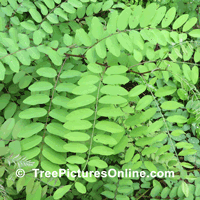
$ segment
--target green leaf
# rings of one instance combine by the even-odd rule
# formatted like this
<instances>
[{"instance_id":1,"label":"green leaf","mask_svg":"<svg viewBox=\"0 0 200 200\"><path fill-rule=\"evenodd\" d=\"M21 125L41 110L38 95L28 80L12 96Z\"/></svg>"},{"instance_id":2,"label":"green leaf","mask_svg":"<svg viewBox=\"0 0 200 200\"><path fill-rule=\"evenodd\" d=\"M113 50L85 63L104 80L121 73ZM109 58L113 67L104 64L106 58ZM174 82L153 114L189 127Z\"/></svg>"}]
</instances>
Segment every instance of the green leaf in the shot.
<instances>
[{"instance_id":1,"label":"green leaf","mask_svg":"<svg viewBox=\"0 0 200 200\"><path fill-rule=\"evenodd\" d=\"M38 145L42 140L42 136L37 135L33 135L33 136L27 138L20 141L20 143L22 151L30 149ZM20 135L21 130L19 133Z\"/></svg>"},{"instance_id":2,"label":"green leaf","mask_svg":"<svg viewBox=\"0 0 200 200\"><path fill-rule=\"evenodd\" d=\"M72 185L67 185L63 186L59 188L54 192L53 197L55 199L59 199L63 197L70 189Z\"/></svg>"},{"instance_id":3,"label":"green leaf","mask_svg":"<svg viewBox=\"0 0 200 200\"><path fill-rule=\"evenodd\" d=\"M7 147L0 147L0 156L3 156L9 153L10 149Z\"/></svg>"},{"instance_id":4,"label":"green leaf","mask_svg":"<svg viewBox=\"0 0 200 200\"><path fill-rule=\"evenodd\" d=\"M92 127L92 123L90 121L86 120L73 120L71 121L72 120L65 122L64 127L65 128L71 130L84 130L88 129Z\"/></svg>"},{"instance_id":5,"label":"green leaf","mask_svg":"<svg viewBox=\"0 0 200 200\"><path fill-rule=\"evenodd\" d=\"M162 190L161 195L162 198L167 198L167 196L168 196L170 192L170 188L169 187L166 187Z\"/></svg>"},{"instance_id":6,"label":"green leaf","mask_svg":"<svg viewBox=\"0 0 200 200\"><path fill-rule=\"evenodd\" d=\"M57 74L56 70L52 68L48 67L43 67L41 68L40 68L36 71L38 75L43 76L49 78L54 78Z\"/></svg>"},{"instance_id":7,"label":"green leaf","mask_svg":"<svg viewBox=\"0 0 200 200\"><path fill-rule=\"evenodd\" d=\"M66 138L71 141L86 141L90 139L90 136L88 134L81 132L71 132L67 133L65 136L64 134L64 138Z\"/></svg>"},{"instance_id":8,"label":"green leaf","mask_svg":"<svg viewBox=\"0 0 200 200\"><path fill-rule=\"evenodd\" d=\"M66 114L66 109L62 109L56 108L57 109L53 109L49 112L49 116L53 118L58 120L59 121L64 123L66 120L65 118Z\"/></svg>"},{"instance_id":9,"label":"green leaf","mask_svg":"<svg viewBox=\"0 0 200 200\"><path fill-rule=\"evenodd\" d=\"M11 96L10 94L2 94L0 97L0 110L3 110L8 104L10 100Z\"/></svg>"},{"instance_id":10,"label":"green leaf","mask_svg":"<svg viewBox=\"0 0 200 200\"><path fill-rule=\"evenodd\" d=\"M150 161L144 161L144 164L147 169L151 172L151 171L155 171L158 172L158 171L155 165Z\"/></svg>"},{"instance_id":11,"label":"green leaf","mask_svg":"<svg viewBox=\"0 0 200 200\"><path fill-rule=\"evenodd\" d=\"M171 122L174 123L172 122L181 123L186 123L187 122L187 118L181 115L172 115L174 116L169 116L167 119L167 121Z\"/></svg>"},{"instance_id":12,"label":"green leaf","mask_svg":"<svg viewBox=\"0 0 200 200\"><path fill-rule=\"evenodd\" d=\"M191 79L191 72L190 68L187 64L183 64L182 67L184 75L187 79L188 80L190 81Z\"/></svg>"},{"instance_id":13,"label":"green leaf","mask_svg":"<svg viewBox=\"0 0 200 200\"><path fill-rule=\"evenodd\" d=\"M181 186L183 192L186 197L189 197L189 192L190 194L189 190L189 186L188 188L187 182L186 184L183 180Z\"/></svg>"},{"instance_id":14,"label":"green leaf","mask_svg":"<svg viewBox=\"0 0 200 200\"><path fill-rule=\"evenodd\" d=\"M79 193L84 194L86 193L86 188L82 183L78 182L76 182L75 185L75 187Z\"/></svg>"},{"instance_id":15,"label":"green leaf","mask_svg":"<svg viewBox=\"0 0 200 200\"><path fill-rule=\"evenodd\" d=\"M38 60L40 57L40 53L36 47L30 47L32 48L28 48L27 51L32 58Z\"/></svg>"},{"instance_id":16,"label":"green leaf","mask_svg":"<svg viewBox=\"0 0 200 200\"><path fill-rule=\"evenodd\" d=\"M148 132L148 127L144 126L140 126L135 128L130 132L130 136L134 138L137 137L144 135L146 135L149 131Z\"/></svg>"},{"instance_id":17,"label":"green leaf","mask_svg":"<svg viewBox=\"0 0 200 200\"><path fill-rule=\"evenodd\" d=\"M42 117L46 115L47 114L47 110L43 108L29 108L25 110L21 112L20 111L19 117L22 119L28 119Z\"/></svg>"},{"instance_id":18,"label":"green leaf","mask_svg":"<svg viewBox=\"0 0 200 200\"><path fill-rule=\"evenodd\" d=\"M47 51L47 53L52 62L57 66L60 66L62 63L62 58L57 51L52 50L54 49L48 48Z\"/></svg>"},{"instance_id":19,"label":"green leaf","mask_svg":"<svg viewBox=\"0 0 200 200\"><path fill-rule=\"evenodd\" d=\"M146 85L138 85L136 86L129 91L129 97L134 97L139 95L145 91L146 89Z\"/></svg>"},{"instance_id":20,"label":"green leaf","mask_svg":"<svg viewBox=\"0 0 200 200\"><path fill-rule=\"evenodd\" d=\"M195 17L190 18L184 25L183 28L183 32L185 32L191 29L197 22L197 18Z\"/></svg>"},{"instance_id":21,"label":"green leaf","mask_svg":"<svg viewBox=\"0 0 200 200\"><path fill-rule=\"evenodd\" d=\"M72 5L67 2L68 3L65 2L61 4L61 6L64 10L66 12L72 14L76 12L76 10ZM58 13L60 13L59 11Z\"/></svg>"},{"instance_id":22,"label":"green leaf","mask_svg":"<svg viewBox=\"0 0 200 200\"><path fill-rule=\"evenodd\" d=\"M27 51L25 50L21 50L17 52L16 51L16 55L20 62L24 65L25 65L29 66L31 62L31 60L29 55Z\"/></svg>"},{"instance_id":23,"label":"green leaf","mask_svg":"<svg viewBox=\"0 0 200 200\"><path fill-rule=\"evenodd\" d=\"M155 92L155 96L160 97L161 97L173 94L176 90L176 88L171 86L165 86L160 88Z\"/></svg>"},{"instance_id":24,"label":"green leaf","mask_svg":"<svg viewBox=\"0 0 200 200\"><path fill-rule=\"evenodd\" d=\"M137 62L141 62L143 57L140 51L137 50L135 48L133 52L134 52L134 57Z\"/></svg>"},{"instance_id":25,"label":"green leaf","mask_svg":"<svg viewBox=\"0 0 200 200\"><path fill-rule=\"evenodd\" d=\"M65 150L66 148L67 152L80 153L84 153L88 151L88 149L85 145L80 143L74 143L76 142L72 143L68 143L63 146Z\"/></svg>"},{"instance_id":26,"label":"green leaf","mask_svg":"<svg viewBox=\"0 0 200 200\"><path fill-rule=\"evenodd\" d=\"M97 129L113 133L119 133L123 131L124 130L123 127L118 124L114 122L106 121L100 121L95 125L95 129L96 127Z\"/></svg>"},{"instance_id":27,"label":"green leaf","mask_svg":"<svg viewBox=\"0 0 200 200\"><path fill-rule=\"evenodd\" d=\"M170 110L174 110L180 107L183 107L184 105L178 102L174 101L166 101L162 103L161 108L163 109Z\"/></svg>"},{"instance_id":28,"label":"green leaf","mask_svg":"<svg viewBox=\"0 0 200 200\"><path fill-rule=\"evenodd\" d=\"M34 30L33 37L33 41L35 45L37 45L41 44L43 39L42 35L41 30L36 30L35 32Z\"/></svg>"},{"instance_id":29,"label":"green leaf","mask_svg":"<svg viewBox=\"0 0 200 200\"><path fill-rule=\"evenodd\" d=\"M116 196L116 200L129 200L129 197L125 195L121 195L119 194L117 195ZM130 187L129 188L128 186L126 191L126 187L124 192L128 191L127 190L130 191ZM122 192L123 194L123 189Z\"/></svg>"},{"instance_id":30,"label":"green leaf","mask_svg":"<svg viewBox=\"0 0 200 200\"><path fill-rule=\"evenodd\" d=\"M127 147L128 143L129 140L127 136L123 136L119 141L118 143L113 149L115 152L115 154L120 154L118 153L124 152L125 148ZM114 136L112 137L115 137L116 141L118 139Z\"/></svg>"},{"instance_id":31,"label":"green leaf","mask_svg":"<svg viewBox=\"0 0 200 200\"><path fill-rule=\"evenodd\" d=\"M148 106L153 100L153 97L149 95L145 95L147 96L142 97L137 104L136 108L134 109L138 110L141 110Z\"/></svg>"},{"instance_id":32,"label":"green leaf","mask_svg":"<svg viewBox=\"0 0 200 200\"><path fill-rule=\"evenodd\" d=\"M28 96L27 98L23 100L23 103L30 105L45 104L48 102L49 102L50 99L49 96L48 96L44 94L36 94L34 95Z\"/></svg>"},{"instance_id":33,"label":"green leaf","mask_svg":"<svg viewBox=\"0 0 200 200\"><path fill-rule=\"evenodd\" d=\"M160 148L158 150L155 155L156 156L162 155L164 153L170 149L170 145L165 145Z\"/></svg>"},{"instance_id":34,"label":"green leaf","mask_svg":"<svg viewBox=\"0 0 200 200\"><path fill-rule=\"evenodd\" d=\"M112 1L114 0L107 0L109 1L105 1L102 7L103 12L104 11L110 9L114 2Z\"/></svg>"},{"instance_id":35,"label":"green leaf","mask_svg":"<svg viewBox=\"0 0 200 200\"><path fill-rule=\"evenodd\" d=\"M118 86L108 85L103 86L100 90L100 92L104 94L117 95L123 96L128 95L128 91L122 87Z\"/></svg>"},{"instance_id":36,"label":"green leaf","mask_svg":"<svg viewBox=\"0 0 200 200\"><path fill-rule=\"evenodd\" d=\"M30 11L29 12L32 18L38 23L42 22L42 18L40 14L37 10L37 9L32 8L28 10Z\"/></svg>"},{"instance_id":37,"label":"green leaf","mask_svg":"<svg viewBox=\"0 0 200 200\"><path fill-rule=\"evenodd\" d=\"M181 162L181 165L186 168L193 169L195 167L191 164L186 162Z\"/></svg>"},{"instance_id":38,"label":"green leaf","mask_svg":"<svg viewBox=\"0 0 200 200\"><path fill-rule=\"evenodd\" d=\"M104 96L99 99L99 103L106 104L120 104L127 103L127 99L123 98L124 97L118 96L106 95Z\"/></svg>"},{"instance_id":39,"label":"green leaf","mask_svg":"<svg viewBox=\"0 0 200 200\"><path fill-rule=\"evenodd\" d=\"M0 31L4 31L6 25L6 21L4 17L1 16L0 19ZM2 2L1 1L1 3L2 3Z\"/></svg>"},{"instance_id":40,"label":"green leaf","mask_svg":"<svg viewBox=\"0 0 200 200\"><path fill-rule=\"evenodd\" d=\"M179 136L183 134L184 134L186 133L182 130L177 129L177 130L172 131L171 135L175 136Z\"/></svg>"},{"instance_id":41,"label":"green leaf","mask_svg":"<svg viewBox=\"0 0 200 200\"><path fill-rule=\"evenodd\" d=\"M148 5L144 10L140 18L140 27L143 27L141 28L148 26L152 20L154 16L156 13L157 4L156 3L152 3Z\"/></svg>"},{"instance_id":42,"label":"green leaf","mask_svg":"<svg viewBox=\"0 0 200 200\"><path fill-rule=\"evenodd\" d=\"M96 73L101 73L103 71L101 66L95 63L89 63L87 66L87 67L91 72Z\"/></svg>"},{"instance_id":43,"label":"green leaf","mask_svg":"<svg viewBox=\"0 0 200 200\"><path fill-rule=\"evenodd\" d=\"M181 100L187 100L188 98L188 92L181 88L180 87L177 91L178 95Z\"/></svg>"},{"instance_id":44,"label":"green leaf","mask_svg":"<svg viewBox=\"0 0 200 200\"><path fill-rule=\"evenodd\" d=\"M142 154L143 156L148 155L155 153L158 149L157 147L146 147L142 152Z\"/></svg>"},{"instance_id":45,"label":"green leaf","mask_svg":"<svg viewBox=\"0 0 200 200\"><path fill-rule=\"evenodd\" d=\"M48 8L53 9L55 6L55 4L53 0L43 0L47 6Z\"/></svg>"},{"instance_id":46,"label":"green leaf","mask_svg":"<svg viewBox=\"0 0 200 200\"><path fill-rule=\"evenodd\" d=\"M64 96L55 96L57 97L53 98L52 103L56 105L63 106L61 107L67 108L67 104L70 100L70 99Z\"/></svg>"},{"instance_id":47,"label":"green leaf","mask_svg":"<svg viewBox=\"0 0 200 200\"><path fill-rule=\"evenodd\" d=\"M68 157L67 157L66 161L70 163L71 164L82 164L86 162L87 161L83 160L85 159L79 156L70 156Z\"/></svg>"},{"instance_id":48,"label":"green leaf","mask_svg":"<svg viewBox=\"0 0 200 200\"><path fill-rule=\"evenodd\" d=\"M107 156L112 155L115 153L114 150L106 146L96 146L92 148L91 152L94 154L107 155Z\"/></svg>"},{"instance_id":49,"label":"green leaf","mask_svg":"<svg viewBox=\"0 0 200 200\"><path fill-rule=\"evenodd\" d=\"M101 192L101 195L103 195L108 198L110 199L114 199L115 195L113 192L105 190L106 191Z\"/></svg>"},{"instance_id":50,"label":"green leaf","mask_svg":"<svg viewBox=\"0 0 200 200\"><path fill-rule=\"evenodd\" d=\"M0 79L1 81L4 80L5 76L5 75L6 70L3 64L2 63L1 61L0 64L0 71L1 71L0 75Z\"/></svg>"},{"instance_id":51,"label":"green leaf","mask_svg":"<svg viewBox=\"0 0 200 200\"><path fill-rule=\"evenodd\" d=\"M42 155L53 163L58 164L64 164L66 163L65 159L66 161L64 154L58 153L51 148L46 145L43 146Z\"/></svg>"},{"instance_id":52,"label":"green leaf","mask_svg":"<svg viewBox=\"0 0 200 200\"><path fill-rule=\"evenodd\" d=\"M51 34L53 33L53 29L51 25L48 21L43 21L45 22L42 22L41 26L44 30L46 33Z\"/></svg>"},{"instance_id":53,"label":"green leaf","mask_svg":"<svg viewBox=\"0 0 200 200\"><path fill-rule=\"evenodd\" d=\"M15 141L13 141L9 143L9 146L10 152L16 155L16 154L20 154L21 152L21 146L19 141L17 140Z\"/></svg>"},{"instance_id":54,"label":"green leaf","mask_svg":"<svg viewBox=\"0 0 200 200\"><path fill-rule=\"evenodd\" d=\"M78 82L78 85L88 85L86 86L96 84L99 80L100 82L100 78L98 76L94 75L85 75L87 76L83 76Z\"/></svg>"},{"instance_id":55,"label":"green leaf","mask_svg":"<svg viewBox=\"0 0 200 200\"><path fill-rule=\"evenodd\" d=\"M94 111L88 108L83 108L81 109L80 109L73 111L66 116L66 119L70 121L72 120L76 120L83 119L90 117L94 112Z\"/></svg>"},{"instance_id":56,"label":"green leaf","mask_svg":"<svg viewBox=\"0 0 200 200\"><path fill-rule=\"evenodd\" d=\"M98 159L93 159L89 161L88 164L90 166L95 166L101 169L109 167L108 166L108 165L105 161Z\"/></svg>"},{"instance_id":57,"label":"green leaf","mask_svg":"<svg viewBox=\"0 0 200 200\"><path fill-rule=\"evenodd\" d=\"M142 51L144 48L144 42L143 38L142 38L140 33L137 31L133 30L129 32L130 39L132 40L133 44L137 45Z\"/></svg>"},{"instance_id":58,"label":"green leaf","mask_svg":"<svg viewBox=\"0 0 200 200\"><path fill-rule=\"evenodd\" d=\"M38 81L34 83L30 86L29 87L28 89L33 92L36 91L45 91L49 90L53 88L53 85L50 83L46 81Z\"/></svg>"},{"instance_id":59,"label":"green leaf","mask_svg":"<svg viewBox=\"0 0 200 200\"><path fill-rule=\"evenodd\" d=\"M195 84L198 82L199 76L199 68L197 66L193 66L191 73L191 79L194 85Z\"/></svg>"},{"instance_id":60,"label":"green leaf","mask_svg":"<svg viewBox=\"0 0 200 200\"><path fill-rule=\"evenodd\" d=\"M64 135L70 132L68 131L70 130L65 129L63 126L63 124L53 122L49 124L48 124L46 128L48 129L46 130L50 133L64 138Z\"/></svg>"},{"instance_id":61,"label":"green leaf","mask_svg":"<svg viewBox=\"0 0 200 200\"><path fill-rule=\"evenodd\" d=\"M95 49L97 54L100 58L105 58L107 53L105 44L105 40L103 40L99 42L95 45Z\"/></svg>"},{"instance_id":62,"label":"green leaf","mask_svg":"<svg viewBox=\"0 0 200 200\"><path fill-rule=\"evenodd\" d=\"M98 40L102 38L104 30L103 31L103 26L100 21L97 17L93 17L91 23L91 31L94 38L98 39Z\"/></svg>"},{"instance_id":63,"label":"green leaf","mask_svg":"<svg viewBox=\"0 0 200 200\"><path fill-rule=\"evenodd\" d=\"M116 66L112 66L107 69L105 73L105 74L109 75L116 74L123 74L124 73L129 69L123 65L118 65Z\"/></svg>"},{"instance_id":64,"label":"green leaf","mask_svg":"<svg viewBox=\"0 0 200 200\"><path fill-rule=\"evenodd\" d=\"M115 35L113 35L109 37L106 39L106 45L110 53L117 57L121 56L120 55L120 46Z\"/></svg>"},{"instance_id":65,"label":"green leaf","mask_svg":"<svg viewBox=\"0 0 200 200\"><path fill-rule=\"evenodd\" d=\"M176 29L180 28L187 20L189 16L189 14L184 14L182 15L178 18L176 20L173 24L172 28L175 30Z\"/></svg>"},{"instance_id":66,"label":"green leaf","mask_svg":"<svg viewBox=\"0 0 200 200\"><path fill-rule=\"evenodd\" d=\"M56 24L59 23L58 16L57 15L53 13L49 13L47 16L47 18L52 24Z\"/></svg>"},{"instance_id":67,"label":"green leaf","mask_svg":"<svg viewBox=\"0 0 200 200\"><path fill-rule=\"evenodd\" d=\"M134 146L130 146L128 150L126 151L125 158L125 162L129 162L131 160L134 155L135 151L135 147Z\"/></svg>"},{"instance_id":68,"label":"green leaf","mask_svg":"<svg viewBox=\"0 0 200 200\"><path fill-rule=\"evenodd\" d=\"M122 32L118 34L117 33L117 38L122 47L131 53L132 51L133 53L133 48L129 35L123 32Z\"/></svg>"},{"instance_id":69,"label":"green leaf","mask_svg":"<svg viewBox=\"0 0 200 200\"><path fill-rule=\"evenodd\" d=\"M73 109L85 106L90 104L94 102L95 101L95 97L91 95L84 95L76 97L68 102L67 107L69 109Z\"/></svg>"},{"instance_id":70,"label":"green leaf","mask_svg":"<svg viewBox=\"0 0 200 200\"><path fill-rule=\"evenodd\" d=\"M120 14L117 21L117 27L120 31L125 29L127 26L129 21L129 17L130 17L132 11L130 7L128 7L124 9Z\"/></svg>"},{"instance_id":71,"label":"green leaf","mask_svg":"<svg viewBox=\"0 0 200 200\"><path fill-rule=\"evenodd\" d=\"M161 23L162 28L166 28L167 27L171 24L175 17L176 13L176 8L175 7L171 7L167 12L162 22L162 25Z\"/></svg>"},{"instance_id":72,"label":"green leaf","mask_svg":"<svg viewBox=\"0 0 200 200\"><path fill-rule=\"evenodd\" d=\"M97 86L93 85L81 85L76 87L71 91L73 94L80 95L84 95L92 93L96 91L97 90Z\"/></svg>"},{"instance_id":73,"label":"green leaf","mask_svg":"<svg viewBox=\"0 0 200 200\"><path fill-rule=\"evenodd\" d=\"M136 6L133 12L133 13L129 18L129 25L131 29L133 29L137 27L139 23L141 15L142 15L143 11L143 9L141 5L137 5L139 6Z\"/></svg>"},{"instance_id":74,"label":"green leaf","mask_svg":"<svg viewBox=\"0 0 200 200\"><path fill-rule=\"evenodd\" d=\"M163 125L163 121L158 121L157 119L157 121L151 124L148 128L148 132L151 133L158 131Z\"/></svg>"},{"instance_id":75,"label":"green leaf","mask_svg":"<svg viewBox=\"0 0 200 200\"><path fill-rule=\"evenodd\" d=\"M161 7L156 10L156 13L154 17L151 22L151 27L156 27L162 20L166 12L166 7L164 6Z\"/></svg>"},{"instance_id":76,"label":"green leaf","mask_svg":"<svg viewBox=\"0 0 200 200\"><path fill-rule=\"evenodd\" d=\"M65 33L63 39L64 44L68 46L72 45L73 40L73 36L72 38L69 34Z\"/></svg>"},{"instance_id":77,"label":"green leaf","mask_svg":"<svg viewBox=\"0 0 200 200\"><path fill-rule=\"evenodd\" d=\"M68 71L64 71L60 76L61 79L70 78L77 77L81 76L82 73L80 71L74 70L66 70Z\"/></svg>"},{"instance_id":78,"label":"green leaf","mask_svg":"<svg viewBox=\"0 0 200 200\"><path fill-rule=\"evenodd\" d=\"M68 2L74 7L79 8L83 6L83 4L78 0L69 0Z\"/></svg>"},{"instance_id":79,"label":"green leaf","mask_svg":"<svg viewBox=\"0 0 200 200\"><path fill-rule=\"evenodd\" d=\"M108 84L114 84L112 85L117 84L125 84L129 82L129 78L125 77L127 76L119 75L108 75L110 76L106 76L103 80L103 83Z\"/></svg>"},{"instance_id":80,"label":"green leaf","mask_svg":"<svg viewBox=\"0 0 200 200\"><path fill-rule=\"evenodd\" d=\"M44 138L44 142L50 147L57 152L66 152L66 150L62 147L67 143L60 138L60 137L52 135L48 135Z\"/></svg>"},{"instance_id":81,"label":"green leaf","mask_svg":"<svg viewBox=\"0 0 200 200\"><path fill-rule=\"evenodd\" d=\"M190 30L189 35L192 37L199 38L200 36L200 29L195 29L191 31Z\"/></svg>"},{"instance_id":82,"label":"green leaf","mask_svg":"<svg viewBox=\"0 0 200 200\"><path fill-rule=\"evenodd\" d=\"M92 44L92 42L90 38L87 33L86 33L84 29L80 28L81 29L77 29L76 32L76 36L80 41L80 42L86 46L91 46Z\"/></svg>"},{"instance_id":83,"label":"green leaf","mask_svg":"<svg viewBox=\"0 0 200 200\"><path fill-rule=\"evenodd\" d=\"M180 156L184 156L196 154L197 152L197 150L193 149L188 149L186 150L182 150L181 153L180 151L178 155Z\"/></svg>"},{"instance_id":84,"label":"green leaf","mask_svg":"<svg viewBox=\"0 0 200 200\"><path fill-rule=\"evenodd\" d=\"M117 23L118 15L118 11L116 10L112 10L114 11L110 13L110 17L107 24L107 30L109 34L115 33L117 28ZM107 1L104 3L108 2L110 1Z\"/></svg>"},{"instance_id":85,"label":"green leaf","mask_svg":"<svg viewBox=\"0 0 200 200\"><path fill-rule=\"evenodd\" d=\"M39 132L44 128L44 124L42 123L36 122L32 122L34 123L31 123L22 128L22 129L18 134L17 136L20 138L28 138L35 134Z\"/></svg>"},{"instance_id":86,"label":"green leaf","mask_svg":"<svg viewBox=\"0 0 200 200\"><path fill-rule=\"evenodd\" d=\"M8 119L1 125L0 130L0 138L5 139L9 137L13 128L14 128L15 123L15 119L14 118L10 118Z\"/></svg>"},{"instance_id":87,"label":"green leaf","mask_svg":"<svg viewBox=\"0 0 200 200\"><path fill-rule=\"evenodd\" d=\"M178 142L178 144L177 142L175 146L178 148L184 148L189 149L194 147L194 145L187 142Z\"/></svg>"},{"instance_id":88,"label":"green leaf","mask_svg":"<svg viewBox=\"0 0 200 200\"><path fill-rule=\"evenodd\" d=\"M72 92L76 87L76 85L72 83L59 83L56 88L56 91L61 92L67 92L72 93Z\"/></svg>"},{"instance_id":89,"label":"green leaf","mask_svg":"<svg viewBox=\"0 0 200 200\"><path fill-rule=\"evenodd\" d=\"M5 119L11 118L15 113L17 108L17 107L16 103L12 102L10 102L7 107L6 107L4 111L4 115Z\"/></svg>"},{"instance_id":90,"label":"green leaf","mask_svg":"<svg viewBox=\"0 0 200 200\"><path fill-rule=\"evenodd\" d=\"M97 111L97 113L99 116L112 117L124 116L126 114L122 112L120 108L105 107L102 108Z\"/></svg>"},{"instance_id":91,"label":"green leaf","mask_svg":"<svg viewBox=\"0 0 200 200\"><path fill-rule=\"evenodd\" d=\"M94 136L93 140L98 143L101 143L105 145L112 145L112 146L117 144L117 142L112 136L104 134L99 134L95 136Z\"/></svg>"},{"instance_id":92,"label":"green leaf","mask_svg":"<svg viewBox=\"0 0 200 200\"><path fill-rule=\"evenodd\" d=\"M22 27L30 31L36 31L37 27L35 26L36 25L30 22L24 21L20 23L19 23ZM14 18L14 17L13 16L13 18Z\"/></svg>"},{"instance_id":93,"label":"green leaf","mask_svg":"<svg viewBox=\"0 0 200 200\"><path fill-rule=\"evenodd\" d=\"M12 71L18 73L20 68L20 66L19 62L16 57L15 57L11 55L5 58L6 63L7 62L9 66Z\"/></svg>"}]
</instances>

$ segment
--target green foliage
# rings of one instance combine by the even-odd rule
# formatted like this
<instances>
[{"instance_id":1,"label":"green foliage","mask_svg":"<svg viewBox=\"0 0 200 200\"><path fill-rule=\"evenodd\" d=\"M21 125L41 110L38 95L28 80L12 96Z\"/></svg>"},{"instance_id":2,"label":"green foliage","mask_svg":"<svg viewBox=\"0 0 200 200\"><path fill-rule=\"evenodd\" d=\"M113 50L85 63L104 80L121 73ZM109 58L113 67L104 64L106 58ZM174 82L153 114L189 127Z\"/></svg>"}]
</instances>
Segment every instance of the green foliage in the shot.
<instances>
[{"instance_id":1,"label":"green foliage","mask_svg":"<svg viewBox=\"0 0 200 200\"><path fill-rule=\"evenodd\" d=\"M200 48L199 44L200 32L198 24L199 17L196 11L198 0L191 5L184 1L135 1L121 1L71 0L67 1L55 0L41 0L37 1L23 0L2 0L0 10L0 157L0 199L39 199L43 200L64 199L138 199L200 199L200 193L200 149L199 140L200 136L199 87L199 74ZM153 177L105 177L85 176L75 177L64 174L60 177L34 177L33 169L37 168L43 171L58 172L60 168L72 171L106 171L114 169L118 171L125 171L130 169L134 171L144 171L149 175L151 171L171 171L175 172L175 177L151 178ZM24 177L17 177L16 171L22 169L27 173Z\"/></svg>"}]
</instances>

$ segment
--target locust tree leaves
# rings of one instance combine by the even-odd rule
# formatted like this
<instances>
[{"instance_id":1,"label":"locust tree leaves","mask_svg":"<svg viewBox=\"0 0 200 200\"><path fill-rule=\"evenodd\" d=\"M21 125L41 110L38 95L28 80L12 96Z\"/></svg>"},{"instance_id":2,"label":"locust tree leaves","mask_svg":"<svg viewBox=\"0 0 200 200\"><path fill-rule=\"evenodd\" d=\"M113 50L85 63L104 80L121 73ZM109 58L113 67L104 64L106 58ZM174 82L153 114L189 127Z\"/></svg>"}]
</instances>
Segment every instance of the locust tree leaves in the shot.
<instances>
[{"instance_id":1,"label":"locust tree leaves","mask_svg":"<svg viewBox=\"0 0 200 200\"><path fill-rule=\"evenodd\" d=\"M198 88L199 74L198 64L199 60L199 48L196 42L190 40L200 37L199 29L190 30L196 25L197 19L188 13L178 15L178 8L173 4L160 7L157 3L150 3L144 8L140 5L129 6L126 2L116 3L112 0L103 2L84 0L71 0L64 2L57 0L45 0L41 2L22 1L19 7L19 2L11 0L2 2L0 22L0 87L0 109L2 114L0 118L1 156L9 157L11 153L17 153L35 161L34 167L39 166L44 170L59 171L62 165L66 165L70 172L83 168L90 170L110 168L110 162L115 165L117 160L119 170L130 169L153 171L160 170L163 166L180 172L180 166L189 169L199 165L198 151L199 147L197 138L199 134ZM67 198L79 198L83 194L92 199L102 198L101 194L107 198L126 199L131 198L132 188L136 191L136 199L139 188L148 188L151 183L151 187L148 198L159 196L163 198L179 198L188 197L192 188L196 183L190 182L192 178L185 176L181 183L176 177L172 184L167 177L163 180L166 184L144 179L141 184L124 178L117 178L97 180L94 176L90 177L75 178L70 176L66 186L55 188L64 183L64 177L60 177L54 180L40 179L44 184L48 184L49 188L32 179L30 183L22 179L17 180L17 184L13 183L13 188L17 188L17 192L21 191L24 186L28 199L48 196L53 185L52 199ZM0 176L5 173L6 178L9 171L0 167ZM198 196L198 184L191 197ZM9 178L3 184L6 188L10 188ZM23 17L24 13L30 13L29 18ZM93 189L92 193L87 192L92 184ZM193 57L196 64L191 64ZM103 18L100 13L106 14ZM177 158L181 156L184 161ZM174 153L178 150L177 157ZM198 176L197 172L191 172Z\"/></svg>"},{"instance_id":2,"label":"locust tree leaves","mask_svg":"<svg viewBox=\"0 0 200 200\"><path fill-rule=\"evenodd\" d=\"M175 17L176 12L176 8L174 7L173 7L169 9L166 14L163 20L162 21L161 26L162 24L162 28L164 28L170 25L174 19Z\"/></svg>"}]
</instances>

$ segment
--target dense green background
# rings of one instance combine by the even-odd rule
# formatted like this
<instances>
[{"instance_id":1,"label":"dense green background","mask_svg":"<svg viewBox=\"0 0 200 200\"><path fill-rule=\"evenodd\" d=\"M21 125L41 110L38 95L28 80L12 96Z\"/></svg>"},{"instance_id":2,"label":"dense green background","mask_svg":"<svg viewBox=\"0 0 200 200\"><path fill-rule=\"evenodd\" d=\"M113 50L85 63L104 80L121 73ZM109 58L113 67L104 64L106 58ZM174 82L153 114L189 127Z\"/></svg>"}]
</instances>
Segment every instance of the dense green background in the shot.
<instances>
[{"instance_id":1,"label":"dense green background","mask_svg":"<svg viewBox=\"0 0 200 200\"><path fill-rule=\"evenodd\" d=\"M92 199L96 200L105 199L127 200L152 199L182 199L187 200L200 199L200 149L199 140L200 134L199 69L200 53L199 40L200 36L199 21L199 11L200 1L176 0L139 1L113 0L104 1L96 0L39 0L35 1L27 0L0 0L0 199L52 200L57 199ZM144 171L148 174L152 171L174 171L176 175L174 178L87 178L76 178L64 176L60 178L34 178L31 168L38 168L45 171L57 171L62 168L72 171L82 170L89 171L102 171L112 169L120 170L130 169L140 171ZM26 175L22 179L16 176L16 169L22 169L26 171Z\"/></svg>"}]
</instances>

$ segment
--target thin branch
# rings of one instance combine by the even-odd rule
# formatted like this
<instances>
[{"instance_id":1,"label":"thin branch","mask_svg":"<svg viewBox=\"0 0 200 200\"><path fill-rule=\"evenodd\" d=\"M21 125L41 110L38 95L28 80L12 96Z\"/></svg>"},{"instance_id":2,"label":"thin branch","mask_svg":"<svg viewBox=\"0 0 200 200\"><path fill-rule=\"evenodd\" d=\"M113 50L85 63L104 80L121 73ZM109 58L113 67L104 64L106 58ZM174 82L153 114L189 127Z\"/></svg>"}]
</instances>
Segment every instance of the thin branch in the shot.
<instances>
[{"instance_id":1,"label":"thin branch","mask_svg":"<svg viewBox=\"0 0 200 200\"><path fill-rule=\"evenodd\" d=\"M44 133L42 139L41 149L39 163L40 165L41 160L43 147L44 143L44 139L46 134L46 127L48 123L49 118L49 114L51 110L52 102L54 95L55 89L57 85L59 78L63 68L66 61L69 57L66 57L57 76L57 78L52 92L52 96L51 96L49 108L47 114L46 122L44 128Z\"/></svg>"},{"instance_id":2,"label":"thin branch","mask_svg":"<svg viewBox=\"0 0 200 200\"><path fill-rule=\"evenodd\" d=\"M9 19L9 21L7 25L9 28L10 24L10 21L13 16L14 18L14 16L21 5L22 5L23 1L22 1L14 11L12 15Z\"/></svg>"},{"instance_id":3,"label":"thin branch","mask_svg":"<svg viewBox=\"0 0 200 200\"><path fill-rule=\"evenodd\" d=\"M47 17L47 16L53 12L56 8L60 7L62 3L67 2L69 0L64 0L66 1L62 2L54 8L45 16L40 24L40 27L39 25L38 30L41 28L41 25Z\"/></svg>"}]
</instances>

